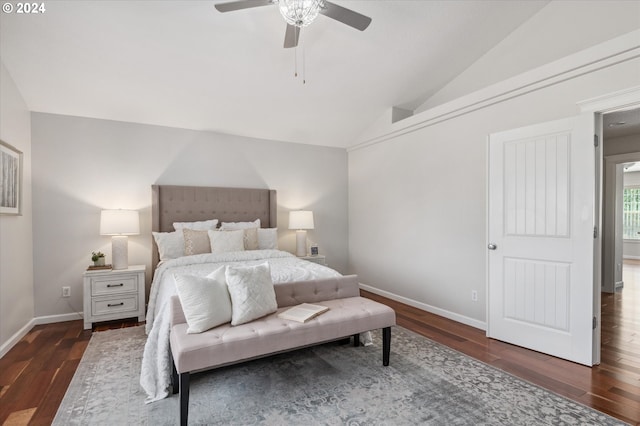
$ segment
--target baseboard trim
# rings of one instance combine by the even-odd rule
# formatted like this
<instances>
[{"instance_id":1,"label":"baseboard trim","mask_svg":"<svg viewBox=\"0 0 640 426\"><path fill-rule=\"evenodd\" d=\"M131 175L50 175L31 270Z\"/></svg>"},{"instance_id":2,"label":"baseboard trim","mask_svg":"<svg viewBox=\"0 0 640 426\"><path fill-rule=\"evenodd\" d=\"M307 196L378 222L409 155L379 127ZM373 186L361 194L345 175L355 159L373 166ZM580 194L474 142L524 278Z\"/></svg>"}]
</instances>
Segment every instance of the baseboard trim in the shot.
<instances>
[{"instance_id":1,"label":"baseboard trim","mask_svg":"<svg viewBox=\"0 0 640 426\"><path fill-rule=\"evenodd\" d=\"M62 314L54 315L34 317L35 325L48 324L62 322L78 320L83 320L83 313L81 312L73 313Z\"/></svg>"},{"instance_id":2,"label":"baseboard trim","mask_svg":"<svg viewBox=\"0 0 640 426\"><path fill-rule=\"evenodd\" d=\"M22 338L27 335L27 334L35 325L35 319L32 319L26 324L5 342L0 346L0 358L4 357Z\"/></svg>"},{"instance_id":3,"label":"baseboard trim","mask_svg":"<svg viewBox=\"0 0 640 426\"><path fill-rule=\"evenodd\" d=\"M635 256L625 255L624 254L623 259L636 260L640 260L640 256Z\"/></svg>"},{"instance_id":4,"label":"baseboard trim","mask_svg":"<svg viewBox=\"0 0 640 426\"><path fill-rule=\"evenodd\" d=\"M486 323L472 318L449 311L439 308L401 296L360 283L360 289L364 290L408 305L446 318L481 330L486 331Z\"/></svg>"},{"instance_id":5,"label":"baseboard trim","mask_svg":"<svg viewBox=\"0 0 640 426\"><path fill-rule=\"evenodd\" d=\"M78 320L79 319L83 319L83 315L82 311L77 313L72 313L56 315L34 317L26 324L5 342L0 347L0 359L13 348L34 326L39 325Z\"/></svg>"}]
</instances>

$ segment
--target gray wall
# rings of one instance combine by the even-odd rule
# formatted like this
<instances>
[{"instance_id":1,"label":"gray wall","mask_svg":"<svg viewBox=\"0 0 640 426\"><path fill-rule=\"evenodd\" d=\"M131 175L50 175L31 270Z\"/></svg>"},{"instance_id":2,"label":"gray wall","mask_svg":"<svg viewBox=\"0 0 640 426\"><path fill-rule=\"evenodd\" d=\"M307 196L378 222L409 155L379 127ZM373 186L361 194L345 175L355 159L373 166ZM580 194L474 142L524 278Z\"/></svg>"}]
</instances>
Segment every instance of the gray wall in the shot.
<instances>
[{"instance_id":1,"label":"gray wall","mask_svg":"<svg viewBox=\"0 0 640 426\"><path fill-rule=\"evenodd\" d=\"M23 185L22 216L10 216L0 215L0 357L11 347L20 336L28 331L34 315L34 291L33 287L31 177L31 145L30 114L22 97L4 65L0 63L0 139L23 152Z\"/></svg>"},{"instance_id":2,"label":"gray wall","mask_svg":"<svg viewBox=\"0 0 640 426\"><path fill-rule=\"evenodd\" d=\"M129 237L129 264L147 264L148 278L151 258L151 184L162 184L269 188L278 190L278 222L280 247L291 252L295 251L295 232L288 230L288 212L293 209L312 209L317 229L309 231L309 237L319 244L320 252L326 254L329 265L346 273L347 257L347 155L344 149L322 147L254 139L207 132L38 113L33 113L32 121L33 168L35 316L67 314L82 311L82 273L90 262L90 252L97 250L105 252L110 263L110 238L98 235L100 210L104 208L138 209L141 213L141 235ZM61 298L61 286L71 286L72 298Z\"/></svg>"}]
</instances>

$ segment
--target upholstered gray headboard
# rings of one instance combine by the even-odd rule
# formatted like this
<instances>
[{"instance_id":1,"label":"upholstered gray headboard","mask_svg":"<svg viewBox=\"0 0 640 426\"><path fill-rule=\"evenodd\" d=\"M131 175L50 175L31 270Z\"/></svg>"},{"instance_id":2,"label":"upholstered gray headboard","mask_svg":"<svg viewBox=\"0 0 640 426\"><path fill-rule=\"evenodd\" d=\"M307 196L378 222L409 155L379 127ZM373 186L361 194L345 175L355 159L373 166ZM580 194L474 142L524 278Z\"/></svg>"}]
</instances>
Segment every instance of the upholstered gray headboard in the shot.
<instances>
[{"instance_id":1,"label":"upholstered gray headboard","mask_svg":"<svg viewBox=\"0 0 640 426\"><path fill-rule=\"evenodd\" d=\"M275 190L265 189L231 188L162 185L152 185L152 232L173 232L173 222L187 222L217 219L221 222L252 221L259 218L263 228L277 228L277 202ZM153 240L153 249L152 266L154 272L159 260L157 248Z\"/></svg>"}]
</instances>

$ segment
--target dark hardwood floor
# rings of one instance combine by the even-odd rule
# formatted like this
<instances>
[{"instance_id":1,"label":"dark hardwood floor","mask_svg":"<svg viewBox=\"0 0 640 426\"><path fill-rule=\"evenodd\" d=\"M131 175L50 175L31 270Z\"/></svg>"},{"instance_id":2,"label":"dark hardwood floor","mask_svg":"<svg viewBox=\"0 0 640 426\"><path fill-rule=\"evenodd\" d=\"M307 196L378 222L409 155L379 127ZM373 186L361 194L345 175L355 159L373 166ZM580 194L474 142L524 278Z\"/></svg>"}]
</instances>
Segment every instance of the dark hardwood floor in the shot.
<instances>
[{"instance_id":1,"label":"dark hardwood floor","mask_svg":"<svg viewBox=\"0 0 640 426\"><path fill-rule=\"evenodd\" d=\"M364 291L365 296L384 302L396 310L398 324L484 362L576 401L609 414L631 424L640 425L640 261L628 261L624 267L624 289L614 294L602 294L602 365L590 368L522 348L486 338L485 332ZM37 326L0 360L0 425L46 425L51 423L91 336L91 332L82 330L82 320ZM134 321L101 325L94 331L136 325Z\"/></svg>"}]
</instances>

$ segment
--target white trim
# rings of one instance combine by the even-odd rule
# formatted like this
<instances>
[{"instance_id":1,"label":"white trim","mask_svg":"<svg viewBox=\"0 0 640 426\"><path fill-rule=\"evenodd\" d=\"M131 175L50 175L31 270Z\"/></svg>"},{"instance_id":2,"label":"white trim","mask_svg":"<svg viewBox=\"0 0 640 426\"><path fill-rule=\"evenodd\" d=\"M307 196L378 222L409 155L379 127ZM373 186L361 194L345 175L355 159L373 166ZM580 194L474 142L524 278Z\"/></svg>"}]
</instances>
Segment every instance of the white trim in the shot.
<instances>
[{"instance_id":1,"label":"white trim","mask_svg":"<svg viewBox=\"0 0 640 426\"><path fill-rule=\"evenodd\" d=\"M623 255L623 259L636 260L640 260L640 256Z\"/></svg>"},{"instance_id":2,"label":"white trim","mask_svg":"<svg viewBox=\"0 0 640 426\"><path fill-rule=\"evenodd\" d=\"M27 335L30 330L36 325L34 319L32 319L19 330L5 342L0 346L0 358L4 357L23 337Z\"/></svg>"},{"instance_id":3,"label":"white trim","mask_svg":"<svg viewBox=\"0 0 640 426\"><path fill-rule=\"evenodd\" d=\"M472 318L439 308L401 296L382 290L360 283L359 285L361 289L405 304L443 317L481 330L486 330L486 323Z\"/></svg>"},{"instance_id":4,"label":"white trim","mask_svg":"<svg viewBox=\"0 0 640 426\"><path fill-rule=\"evenodd\" d=\"M48 324L62 322L79 320L83 320L84 317L82 312L76 312L72 313L54 315L35 317L34 320L36 325Z\"/></svg>"},{"instance_id":5,"label":"white trim","mask_svg":"<svg viewBox=\"0 0 640 426\"><path fill-rule=\"evenodd\" d=\"M46 316L34 317L24 326L19 330L4 343L0 347L0 359L7 353L24 337L29 333L34 326L39 325L62 322L78 320L78 319L83 320L83 312L72 313Z\"/></svg>"},{"instance_id":6,"label":"white trim","mask_svg":"<svg viewBox=\"0 0 640 426\"><path fill-rule=\"evenodd\" d=\"M485 186L485 214L486 218L485 225L485 242L486 246L485 253L485 300L486 298L485 307L485 318L489 318L490 311L489 310L490 291L489 284L490 280L489 275L490 274L489 267L490 255L488 246L493 243L489 240L490 236L490 226L489 228L490 220L489 208L490 202L490 188L487 182ZM485 170L489 171L491 166L490 159L490 135L486 135L485 152L486 157L485 164ZM490 336L490 323L487 321L485 325L485 335Z\"/></svg>"},{"instance_id":7,"label":"white trim","mask_svg":"<svg viewBox=\"0 0 640 426\"><path fill-rule=\"evenodd\" d=\"M362 141L348 148L348 152L357 150L395 138L401 135L413 132L490 106L517 97L620 63L640 57L640 30L636 30L624 35L599 44L561 59L523 73L469 94L392 124L385 133ZM596 99L581 102L585 105L595 104ZM635 89L630 89L630 96L636 96ZM607 102L615 102L615 99L606 99ZM615 106L620 109L620 99ZM598 99L599 102L605 102L605 99ZM602 105L595 110L601 111Z\"/></svg>"},{"instance_id":8,"label":"white trim","mask_svg":"<svg viewBox=\"0 0 640 426\"><path fill-rule=\"evenodd\" d=\"M578 102L577 104L579 107L581 112L597 112L604 113L632 108L640 102L640 86L634 87L607 94L597 97Z\"/></svg>"}]
</instances>

